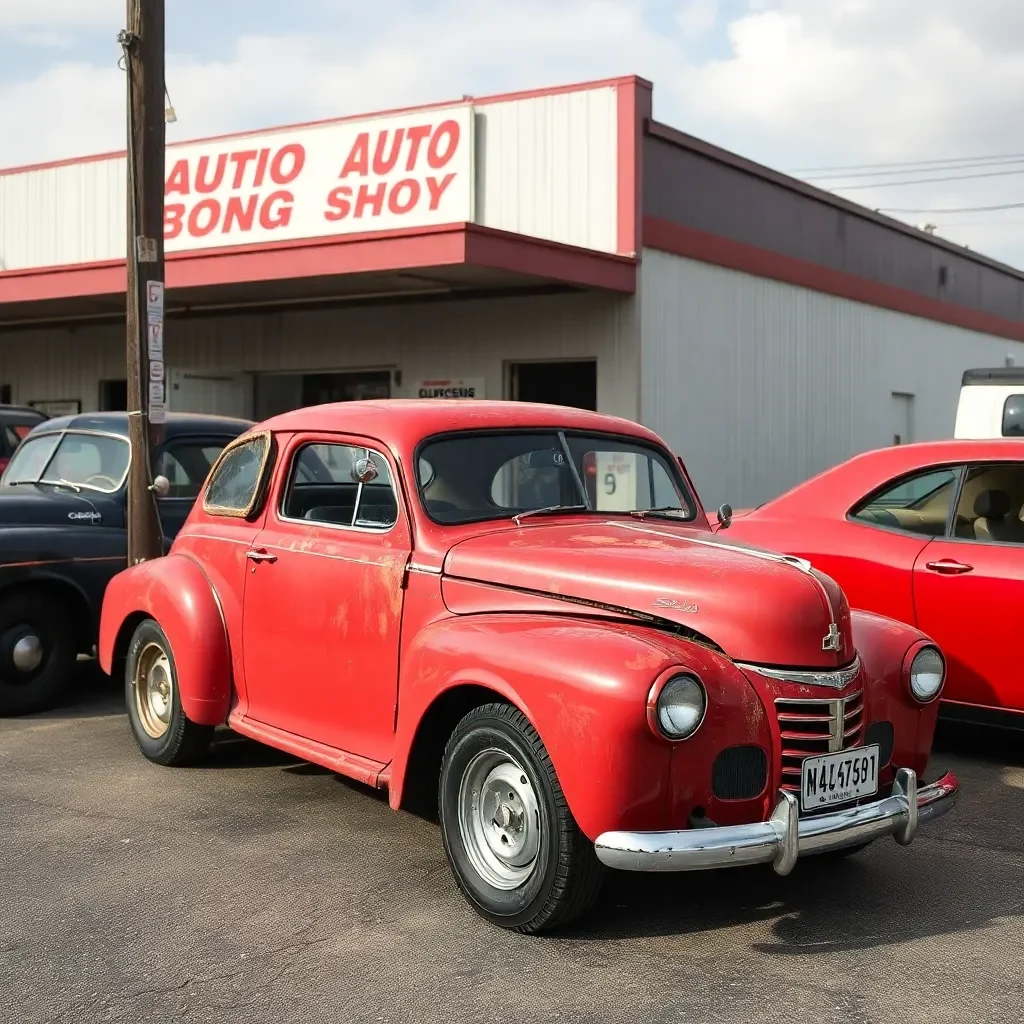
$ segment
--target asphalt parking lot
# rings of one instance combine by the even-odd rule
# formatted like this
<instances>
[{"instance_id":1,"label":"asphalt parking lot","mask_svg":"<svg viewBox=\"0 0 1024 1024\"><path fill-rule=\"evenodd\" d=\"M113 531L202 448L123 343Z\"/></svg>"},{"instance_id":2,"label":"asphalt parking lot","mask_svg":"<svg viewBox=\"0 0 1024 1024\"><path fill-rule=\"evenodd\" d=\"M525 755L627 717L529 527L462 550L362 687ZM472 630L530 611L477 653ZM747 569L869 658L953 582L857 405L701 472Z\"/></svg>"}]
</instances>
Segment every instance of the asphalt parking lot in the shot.
<instances>
[{"instance_id":1,"label":"asphalt parking lot","mask_svg":"<svg viewBox=\"0 0 1024 1024\"><path fill-rule=\"evenodd\" d=\"M149 765L134 748L116 691L89 678L76 705L41 717L0 722L0 1021L27 1023L172 1020L204 1022L435 1021L752 1022L1019 1022L1024 990L1024 744L971 734L942 734L932 765L958 771L964 794L953 814L922 829L911 849L886 840L832 869L806 860L785 880L766 870L658 877L616 876L594 914L572 931L536 939L505 933L475 917L454 887L434 823L390 811L381 795L226 733L202 768L172 771Z\"/></svg>"}]
</instances>

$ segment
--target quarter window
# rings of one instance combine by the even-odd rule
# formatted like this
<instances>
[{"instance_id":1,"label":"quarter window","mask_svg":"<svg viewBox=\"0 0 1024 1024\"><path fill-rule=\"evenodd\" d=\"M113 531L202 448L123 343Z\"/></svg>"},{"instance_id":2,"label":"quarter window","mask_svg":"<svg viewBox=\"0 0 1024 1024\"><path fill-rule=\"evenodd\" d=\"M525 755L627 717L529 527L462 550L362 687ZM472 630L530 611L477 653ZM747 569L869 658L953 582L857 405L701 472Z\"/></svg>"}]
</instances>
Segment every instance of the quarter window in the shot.
<instances>
[{"instance_id":1,"label":"quarter window","mask_svg":"<svg viewBox=\"0 0 1024 1024\"><path fill-rule=\"evenodd\" d=\"M213 470L206 491L203 510L215 515L244 518L249 516L257 504L270 449L270 434L264 433L252 437L225 450Z\"/></svg>"},{"instance_id":2,"label":"quarter window","mask_svg":"<svg viewBox=\"0 0 1024 1024\"><path fill-rule=\"evenodd\" d=\"M856 509L852 518L874 525L898 529L911 533L935 537L944 535L960 472L959 468L946 468L927 471L901 478L874 495Z\"/></svg>"},{"instance_id":3,"label":"quarter window","mask_svg":"<svg viewBox=\"0 0 1024 1024\"><path fill-rule=\"evenodd\" d=\"M961 539L986 543L1024 544L1024 463L973 465L966 475L957 509L955 524L955 536Z\"/></svg>"},{"instance_id":4,"label":"quarter window","mask_svg":"<svg viewBox=\"0 0 1024 1024\"><path fill-rule=\"evenodd\" d=\"M1010 395L1004 403L1002 426L1002 435L1009 437L1019 437L1024 436L1024 394Z\"/></svg>"},{"instance_id":5,"label":"quarter window","mask_svg":"<svg viewBox=\"0 0 1024 1024\"><path fill-rule=\"evenodd\" d=\"M302 447L295 457L290 481L283 500L281 514L286 519L325 524L372 529L388 529L397 522L398 508L390 470L386 458L371 449L337 444L309 444ZM365 474L367 465L372 465L375 475L368 479Z\"/></svg>"}]
</instances>

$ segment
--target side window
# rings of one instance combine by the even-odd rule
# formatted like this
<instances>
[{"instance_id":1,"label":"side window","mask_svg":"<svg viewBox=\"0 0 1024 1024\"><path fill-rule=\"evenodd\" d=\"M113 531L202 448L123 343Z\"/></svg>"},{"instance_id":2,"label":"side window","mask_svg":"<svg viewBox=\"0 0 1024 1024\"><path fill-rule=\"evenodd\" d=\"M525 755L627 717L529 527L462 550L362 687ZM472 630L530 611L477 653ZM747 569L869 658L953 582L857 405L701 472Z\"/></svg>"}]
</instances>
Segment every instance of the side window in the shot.
<instances>
[{"instance_id":1,"label":"side window","mask_svg":"<svg viewBox=\"0 0 1024 1024\"><path fill-rule=\"evenodd\" d=\"M388 529L398 521L398 507L389 466L383 456L369 449L337 444L308 444L299 449L295 457L289 483L282 502L281 513L285 519L371 529ZM366 479L366 465L372 465L374 473ZM360 482L361 472L365 478Z\"/></svg>"},{"instance_id":2,"label":"side window","mask_svg":"<svg viewBox=\"0 0 1024 1024\"><path fill-rule=\"evenodd\" d=\"M955 536L961 539L990 543L1024 544L1024 463L973 465L966 475L957 509L955 524Z\"/></svg>"},{"instance_id":3,"label":"side window","mask_svg":"<svg viewBox=\"0 0 1024 1024\"><path fill-rule=\"evenodd\" d=\"M894 482L872 496L853 511L853 518L870 524L903 530L912 533L935 537L944 535L960 472L959 468L946 468L921 472Z\"/></svg>"},{"instance_id":4,"label":"side window","mask_svg":"<svg viewBox=\"0 0 1024 1024\"><path fill-rule=\"evenodd\" d=\"M204 440L177 442L162 452L156 470L157 474L165 476L171 485L168 497L194 500L199 494L212 466L216 461L227 442L217 443L205 438Z\"/></svg>"},{"instance_id":5,"label":"side window","mask_svg":"<svg viewBox=\"0 0 1024 1024\"><path fill-rule=\"evenodd\" d=\"M244 518L250 515L258 503L265 468L270 452L270 433L263 433L250 438L225 450L213 469L204 498L204 511L215 515Z\"/></svg>"},{"instance_id":6,"label":"side window","mask_svg":"<svg viewBox=\"0 0 1024 1024\"><path fill-rule=\"evenodd\" d=\"M1010 395L1004 403L1002 425L1002 435L1008 437L1024 437L1024 394Z\"/></svg>"}]
</instances>

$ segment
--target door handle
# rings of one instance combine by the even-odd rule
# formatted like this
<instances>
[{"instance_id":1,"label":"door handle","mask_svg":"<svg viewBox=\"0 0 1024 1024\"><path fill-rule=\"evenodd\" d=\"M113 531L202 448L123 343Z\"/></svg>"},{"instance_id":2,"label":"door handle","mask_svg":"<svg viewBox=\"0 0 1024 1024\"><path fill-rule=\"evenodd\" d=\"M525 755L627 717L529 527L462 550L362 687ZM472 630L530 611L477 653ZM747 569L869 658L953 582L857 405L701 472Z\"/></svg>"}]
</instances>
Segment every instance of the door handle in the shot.
<instances>
[{"instance_id":1,"label":"door handle","mask_svg":"<svg viewBox=\"0 0 1024 1024\"><path fill-rule=\"evenodd\" d=\"M272 563L277 561L277 556L264 550L250 550L246 552L246 558L254 562L265 562Z\"/></svg>"},{"instance_id":2,"label":"door handle","mask_svg":"<svg viewBox=\"0 0 1024 1024\"><path fill-rule=\"evenodd\" d=\"M973 566L969 565L950 559L937 560L926 563L926 568L937 573L947 575L956 575L966 573L973 570Z\"/></svg>"}]
</instances>

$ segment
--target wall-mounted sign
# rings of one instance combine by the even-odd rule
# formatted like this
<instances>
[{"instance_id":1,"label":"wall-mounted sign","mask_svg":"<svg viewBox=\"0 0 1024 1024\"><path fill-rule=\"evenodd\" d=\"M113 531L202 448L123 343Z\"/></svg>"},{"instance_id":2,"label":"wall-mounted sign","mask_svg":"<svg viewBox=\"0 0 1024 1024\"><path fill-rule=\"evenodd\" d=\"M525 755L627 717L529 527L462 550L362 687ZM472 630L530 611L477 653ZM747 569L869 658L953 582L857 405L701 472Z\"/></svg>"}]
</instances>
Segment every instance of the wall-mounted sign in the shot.
<instances>
[{"instance_id":1,"label":"wall-mounted sign","mask_svg":"<svg viewBox=\"0 0 1024 1024\"><path fill-rule=\"evenodd\" d=\"M50 417L55 417L69 415L76 415L81 413L81 400L35 400L28 403L30 407Z\"/></svg>"},{"instance_id":2,"label":"wall-mounted sign","mask_svg":"<svg viewBox=\"0 0 1024 1024\"><path fill-rule=\"evenodd\" d=\"M168 252L299 239L351 233L403 229L473 220L473 112L471 105L420 111L384 117L287 129L241 137L169 147L165 188L165 247Z\"/></svg>"},{"instance_id":3,"label":"wall-mounted sign","mask_svg":"<svg viewBox=\"0 0 1024 1024\"><path fill-rule=\"evenodd\" d=\"M412 397L428 399L481 399L485 397L485 378L461 378L459 379L423 379L414 382Z\"/></svg>"}]
</instances>

